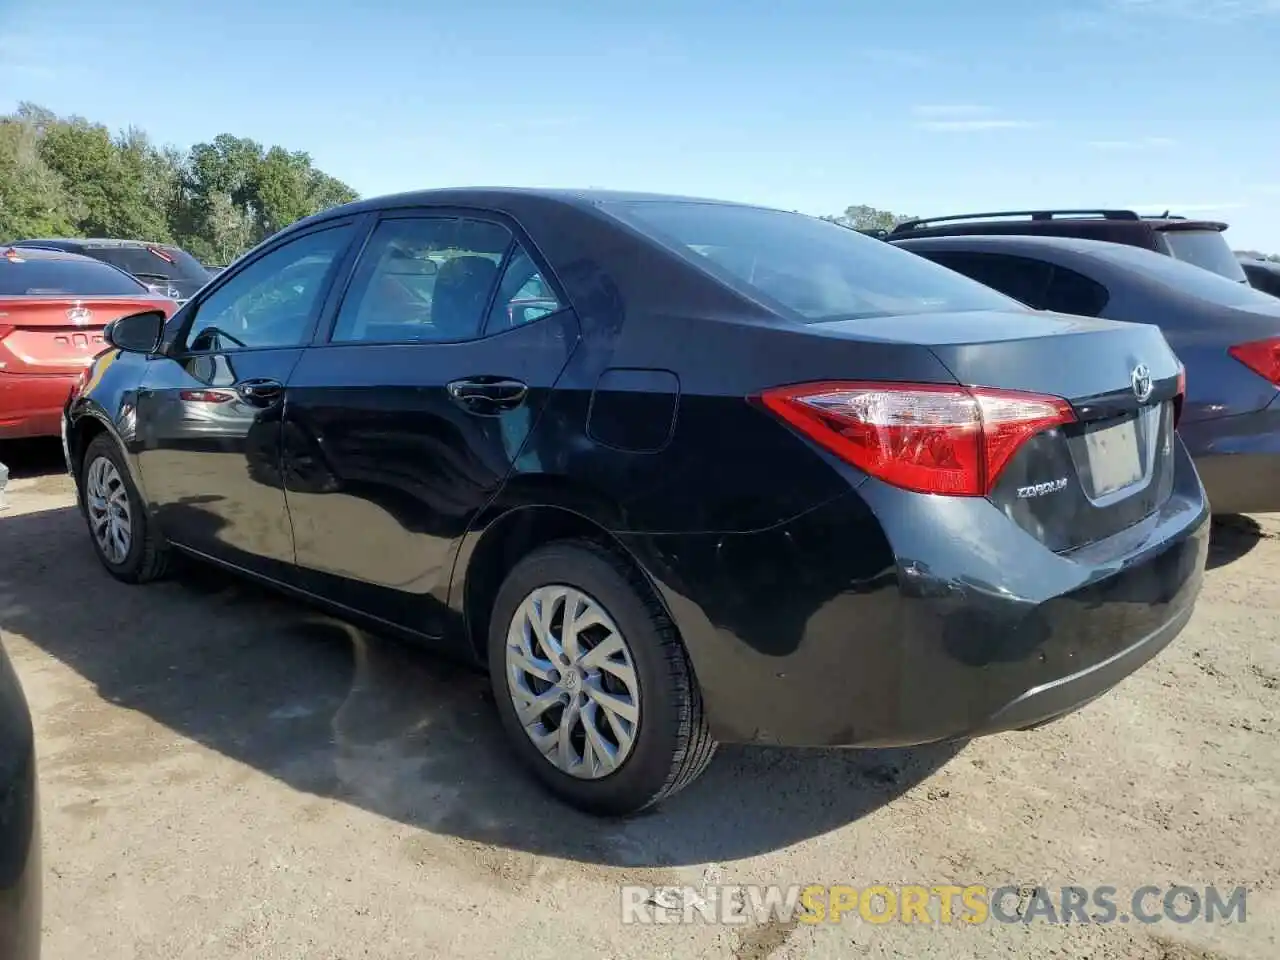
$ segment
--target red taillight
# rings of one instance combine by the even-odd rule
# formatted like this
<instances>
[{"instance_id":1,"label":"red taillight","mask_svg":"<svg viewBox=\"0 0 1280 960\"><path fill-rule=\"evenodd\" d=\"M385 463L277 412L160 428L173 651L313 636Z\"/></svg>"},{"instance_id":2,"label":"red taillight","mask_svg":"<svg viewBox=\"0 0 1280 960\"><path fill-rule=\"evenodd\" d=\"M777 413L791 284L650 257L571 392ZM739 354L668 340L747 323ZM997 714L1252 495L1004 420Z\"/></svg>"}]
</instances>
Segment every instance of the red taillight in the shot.
<instances>
[{"instance_id":1,"label":"red taillight","mask_svg":"<svg viewBox=\"0 0 1280 960\"><path fill-rule=\"evenodd\" d=\"M1238 344L1227 349L1230 355L1253 371L1275 385L1280 386L1280 336Z\"/></svg>"},{"instance_id":2,"label":"red taillight","mask_svg":"<svg viewBox=\"0 0 1280 960\"><path fill-rule=\"evenodd\" d=\"M958 496L985 496L990 492L1004 467L1023 444L1038 433L1076 420L1069 404L1061 398L992 388L921 384L826 382L774 388L759 397L765 407L813 440L865 472L895 486L918 492Z\"/></svg>"}]
</instances>

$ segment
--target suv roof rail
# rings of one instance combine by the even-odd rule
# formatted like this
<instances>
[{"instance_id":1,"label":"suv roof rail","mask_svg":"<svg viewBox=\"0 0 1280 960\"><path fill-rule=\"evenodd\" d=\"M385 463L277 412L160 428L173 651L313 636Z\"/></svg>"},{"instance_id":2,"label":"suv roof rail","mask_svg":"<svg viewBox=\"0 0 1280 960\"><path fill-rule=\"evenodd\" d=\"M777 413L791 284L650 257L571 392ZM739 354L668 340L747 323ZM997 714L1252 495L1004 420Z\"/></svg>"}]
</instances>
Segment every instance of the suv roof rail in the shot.
<instances>
[{"instance_id":1,"label":"suv roof rail","mask_svg":"<svg viewBox=\"0 0 1280 960\"><path fill-rule=\"evenodd\" d=\"M904 221L893 228L893 233L907 232L913 229L935 223L968 220L983 220L1010 217L1028 217L1033 220L1051 220L1056 218L1093 217L1109 220L1137 221L1141 219L1133 210L1114 209L1043 209L1041 210L1000 211L918 218Z\"/></svg>"}]
</instances>

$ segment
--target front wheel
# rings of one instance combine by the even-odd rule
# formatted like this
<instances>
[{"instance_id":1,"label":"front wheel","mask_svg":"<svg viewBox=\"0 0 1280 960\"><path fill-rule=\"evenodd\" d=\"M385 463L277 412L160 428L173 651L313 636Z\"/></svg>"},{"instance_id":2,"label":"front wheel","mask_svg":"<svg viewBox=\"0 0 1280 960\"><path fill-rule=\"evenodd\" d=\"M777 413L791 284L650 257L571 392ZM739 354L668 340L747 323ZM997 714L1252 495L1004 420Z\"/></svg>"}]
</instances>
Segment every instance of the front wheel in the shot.
<instances>
[{"instance_id":1,"label":"front wheel","mask_svg":"<svg viewBox=\"0 0 1280 960\"><path fill-rule=\"evenodd\" d=\"M674 627L646 581L614 553L590 541L571 541L543 546L520 561L509 573L495 600L488 641L489 672L502 724L519 757L538 779L561 799L592 814L620 816L636 813L683 789L705 770L715 751L690 661Z\"/></svg>"},{"instance_id":2,"label":"front wheel","mask_svg":"<svg viewBox=\"0 0 1280 960\"><path fill-rule=\"evenodd\" d=\"M119 448L111 437L100 433L89 443L82 462L81 491L85 515L94 548L102 564L112 576L129 583L141 583L160 578L167 570L169 553L167 545L146 514L146 507L131 479Z\"/></svg>"}]
</instances>

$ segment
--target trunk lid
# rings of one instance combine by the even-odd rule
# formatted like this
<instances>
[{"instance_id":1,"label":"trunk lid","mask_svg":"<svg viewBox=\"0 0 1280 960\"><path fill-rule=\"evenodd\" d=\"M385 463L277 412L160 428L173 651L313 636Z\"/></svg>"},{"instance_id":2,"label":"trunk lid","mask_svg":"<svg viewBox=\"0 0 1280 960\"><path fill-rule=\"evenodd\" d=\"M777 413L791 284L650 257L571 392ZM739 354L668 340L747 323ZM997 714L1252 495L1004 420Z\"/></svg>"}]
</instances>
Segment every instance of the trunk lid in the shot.
<instances>
[{"instance_id":1,"label":"trunk lid","mask_svg":"<svg viewBox=\"0 0 1280 960\"><path fill-rule=\"evenodd\" d=\"M1003 313L978 312L861 319L810 326L813 332L916 343L929 349L961 384L1035 393L1066 399L1076 416L1075 422L1041 432L1023 443L1004 468L988 499L1051 550L1066 551L1118 533L1155 512L1172 494L1181 365L1158 327L1031 311Z\"/></svg>"},{"instance_id":2,"label":"trunk lid","mask_svg":"<svg viewBox=\"0 0 1280 960\"><path fill-rule=\"evenodd\" d=\"M162 310L168 318L177 307L172 300L158 297L8 297L0 296L0 369L9 374L72 374L80 372L104 347L103 330L108 323L120 317L148 310Z\"/></svg>"}]
</instances>

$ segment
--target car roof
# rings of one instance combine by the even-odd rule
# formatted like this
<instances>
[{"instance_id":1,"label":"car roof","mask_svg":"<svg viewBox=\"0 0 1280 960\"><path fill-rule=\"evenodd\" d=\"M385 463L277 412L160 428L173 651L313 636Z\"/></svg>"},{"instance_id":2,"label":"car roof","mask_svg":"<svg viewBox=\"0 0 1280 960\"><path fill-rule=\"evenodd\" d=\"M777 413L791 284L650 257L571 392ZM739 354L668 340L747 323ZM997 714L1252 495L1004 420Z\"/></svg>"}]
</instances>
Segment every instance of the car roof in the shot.
<instances>
[{"instance_id":1,"label":"car roof","mask_svg":"<svg viewBox=\"0 0 1280 960\"><path fill-rule=\"evenodd\" d=\"M606 203L665 202L706 204L771 210L775 208L714 198L595 188L545 188L498 186L492 187L474 186L429 189L382 195L358 200L331 208L299 221L288 229L340 217L387 209L420 206L441 206L472 207L505 211L535 203L556 203L587 209Z\"/></svg>"},{"instance_id":2,"label":"car roof","mask_svg":"<svg viewBox=\"0 0 1280 960\"><path fill-rule=\"evenodd\" d=\"M892 238L890 242L905 249L996 251L1007 253L1022 253L1029 256L1062 254L1101 258L1111 260L1117 259L1116 244L1109 241L1049 235L1023 234L957 234L942 236ZM1153 256L1163 256L1153 252Z\"/></svg>"},{"instance_id":3,"label":"car roof","mask_svg":"<svg viewBox=\"0 0 1280 960\"><path fill-rule=\"evenodd\" d=\"M1237 258L1243 267L1252 267L1265 270L1268 272L1280 274L1280 263L1269 259L1243 256Z\"/></svg>"},{"instance_id":4,"label":"car roof","mask_svg":"<svg viewBox=\"0 0 1280 960\"><path fill-rule=\"evenodd\" d=\"M20 246L35 245L59 246L69 248L90 245L107 245L123 247L135 247L144 248L149 247L178 249L175 244L169 243L148 241L132 239L97 237L77 237L73 238L32 238L15 241L15 244Z\"/></svg>"},{"instance_id":5,"label":"car roof","mask_svg":"<svg viewBox=\"0 0 1280 960\"><path fill-rule=\"evenodd\" d=\"M100 266L101 262L94 258L66 250L41 247L28 247L17 244L0 245L0 259L9 259L8 255L11 251L23 260L59 260L92 263Z\"/></svg>"}]
</instances>

